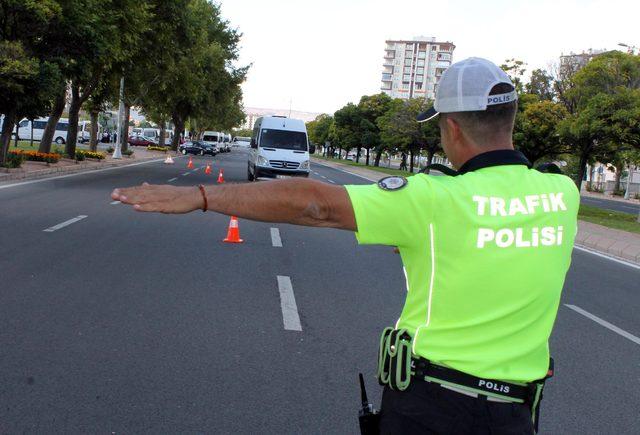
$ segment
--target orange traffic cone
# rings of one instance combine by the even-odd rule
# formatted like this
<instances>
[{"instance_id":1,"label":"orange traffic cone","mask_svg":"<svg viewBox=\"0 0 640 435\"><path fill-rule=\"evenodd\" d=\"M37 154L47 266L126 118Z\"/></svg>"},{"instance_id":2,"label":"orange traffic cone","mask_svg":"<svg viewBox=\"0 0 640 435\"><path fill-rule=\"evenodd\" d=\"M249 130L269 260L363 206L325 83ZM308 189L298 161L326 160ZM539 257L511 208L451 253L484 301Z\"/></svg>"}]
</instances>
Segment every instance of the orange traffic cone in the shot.
<instances>
[{"instance_id":1,"label":"orange traffic cone","mask_svg":"<svg viewBox=\"0 0 640 435\"><path fill-rule=\"evenodd\" d=\"M208 164L207 163L204 173L207 175L211 174L212 172L211 166Z\"/></svg>"},{"instance_id":2,"label":"orange traffic cone","mask_svg":"<svg viewBox=\"0 0 640 435\"><path fill-rule=\"evenodd\" d=\"M229 243L243 243L243 239L240 239L239 226L237 217L231 216L230 222L229 224L227 237L222 241Z\"/></svg>"},{"instance_id":3,"label":"orange traffic cone","mask_svg":"<svg viewBox=\"0 0 640 435\"><path fill-rule=\"evenodd\" d=\"M223 171L222 167L219 171L219 174L217 179L217 183L224 183L224 178Z\"/></svg>"},{"instance_id":4,"label":"orange traffic cone","mask_svg":"<svg viewBox=\"0 0 640 435\"><path fill-rule=\"evenodd\" d=\"M189 160L187 167L189 169L193 169L194 165L193 164L192 157L190 157Z\"/></svg>"}]
</instances>

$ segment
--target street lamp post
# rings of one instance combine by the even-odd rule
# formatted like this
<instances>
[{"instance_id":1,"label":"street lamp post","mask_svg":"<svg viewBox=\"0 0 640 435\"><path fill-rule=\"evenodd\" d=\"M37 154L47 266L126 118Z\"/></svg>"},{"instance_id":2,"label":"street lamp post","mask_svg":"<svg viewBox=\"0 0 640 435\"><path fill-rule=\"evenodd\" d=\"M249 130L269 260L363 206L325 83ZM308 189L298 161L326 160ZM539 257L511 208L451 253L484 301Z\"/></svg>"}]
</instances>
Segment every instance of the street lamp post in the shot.
<instances>
[{"instance_id":1,"label":"street lamp post","mask_svg":"<svg viewBox=\"0 0 640 435\"><path fill-rule=\"evenodd\" d=\"M630 54L635 54L635 50L639 49L638 48L638 47L624 43L618 43L618 47L619 46L627 48L627 52Z\"/></svg>"}]
</instances>

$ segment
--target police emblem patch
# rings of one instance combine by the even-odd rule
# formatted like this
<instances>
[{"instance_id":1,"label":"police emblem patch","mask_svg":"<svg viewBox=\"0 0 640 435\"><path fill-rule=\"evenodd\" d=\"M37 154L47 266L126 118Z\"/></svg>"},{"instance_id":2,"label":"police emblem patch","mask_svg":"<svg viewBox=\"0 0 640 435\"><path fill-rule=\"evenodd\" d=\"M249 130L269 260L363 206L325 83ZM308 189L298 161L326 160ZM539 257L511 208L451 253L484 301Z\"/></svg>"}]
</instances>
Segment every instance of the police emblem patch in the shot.
<instances>
[{"instance_id":1,"label":"police emblem patch","mask_svg":"<svg viewBox=\"0 0 640 435\"><path fill-rule=\"evenodd\" d=\"M400 176L390 176L382 179L378 181L378 187L384 190L392 191L400 189L404 187L408 184L408 180L404 177Z\"/></svg>"}]
</instances>

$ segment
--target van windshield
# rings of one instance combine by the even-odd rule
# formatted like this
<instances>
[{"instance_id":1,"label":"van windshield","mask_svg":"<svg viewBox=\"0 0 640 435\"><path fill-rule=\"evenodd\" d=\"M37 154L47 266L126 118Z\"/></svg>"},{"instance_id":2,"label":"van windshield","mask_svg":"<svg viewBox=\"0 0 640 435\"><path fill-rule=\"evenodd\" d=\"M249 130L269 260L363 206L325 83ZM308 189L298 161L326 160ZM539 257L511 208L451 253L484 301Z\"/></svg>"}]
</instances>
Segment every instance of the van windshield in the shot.
<instances>
[{"instance_id":1,"label":"van windshield","mask_svg":"<svg viewBox=\"0 0 640 435\"><path fill-rule=\"evenodd\" d=\"M211 142L217 142L217 136L208 135L204 135L202 140L204 141Z\"/></svg>"},{"instance_id":2,"label":"van windshield","mask_svg":"<svg viewBox=\"0 0 640 435\"><path fill-rule=\"evenodd\" d=\"M268 129L262 129L261 133L260 144L261 147L268 147L282 149L286 149L302 151L307 151L307 135L303 132L299 132L282 130Z\"/></svg>"}]
</instances>

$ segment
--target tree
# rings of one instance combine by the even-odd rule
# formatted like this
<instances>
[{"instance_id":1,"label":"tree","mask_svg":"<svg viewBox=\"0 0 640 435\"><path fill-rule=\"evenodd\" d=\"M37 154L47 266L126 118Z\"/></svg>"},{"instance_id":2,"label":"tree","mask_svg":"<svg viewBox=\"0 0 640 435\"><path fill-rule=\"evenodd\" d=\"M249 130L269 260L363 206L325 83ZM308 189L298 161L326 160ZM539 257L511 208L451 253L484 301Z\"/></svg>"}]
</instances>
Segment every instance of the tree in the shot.
<instances>
[{"instance_id":1,"label":"tree","mask_svg":"<svg viewBox=\"0 0 640 435\"><path fill-rule=\"evenodd\" d=\"M5 114L0 139L0 164L4 164L13 126L22 114L34 115L40 112L38 105L46 104L48 99L47 89L40 90L39 85L41 81L45 80L42 84L47 86L46 77L58 74L54 66L50 65L45 59L41 59L41 42L50 22L61 13L58 3L52 0L43 0L39 1L2 1L0 17L0 112Z\"/></svg>"},{"instance_id":2,"label":"tree","mask_svg":"<svg viewBox=\"0 0 640 435\"><path fill-rule=\"evenodd\" d=\"M321 114L314 120L306 124L310 141L315 144L323 146L326 155L327 150L326 147L326 143L330 141L331 129L333 122L333 117L327 114Z\"/></svg>"},{"instance_id":3,"label":"tree","mask_svg":"<svg viewBox=\"0 0 640 435\"><path fill-rule=\"evenodd\" d=\"M387 95L383 93L379 93L371 96L363 96L358 105L361 116L361 128L363 136L363 144L367 150L366 161L366 165L369 165L369 153L372 148L376 149L375 166L379 166L379 163L382 151L382 143L380 137L380 129L377 123L378 118L385 114L389 109L391 102L391 98Z\"/></svg>"},{"instance_id":4,"label":"tree","mask_svg":"<svg viewBox=\"0 0 640 435\"><path fill-rule=\"evenodd\" d=\"M238 56L238 46L240 35L237 30L231 29L228 22L221 17L219 6L204 0L180 0L171 2L152 0L154 17L152 30L146 39L148 49L155 64L149 68L155 75L154 84L141 99L145 113L156 114L155 118L171 119L175 130L171 148L177 149L180 137L190 119L192 124L204 128L230 129L241 123L244 115L241 109L241 84L246 76L247 68L238 68L233 65Z\"/></svg>"},{"instance_id":5,"label":"tree","mask_svg":"<svg viewBox=\"0 0 640 435\"><path fill-rule=\"evenodd\" d=\"M377 120L381 131L381 141L390 148L410 153L410 163L409 170L413 173L414 165L414 156L419 154L422 149L427 150L427 165L431 164L434 156L441 148L439 130L437 123L433 121L429 122L417 123L416 118L419 113L423 112L434 103L430 100L419 98L406 100L396 99L391 102L389 110Z\"/></svg>"},{"instance_id":6,"label":"tree","mask_svg":"<svg viewBox=\"0 0 640 435\"><path fill-rule=\"evenodd\" d=\"M499 67L509 75L518 93L519 94L524 92L524 85L522 79L526 71L527 64L523 61L512 58L513 59L508 59Z\"/></svg>"},{"instance_id":7,"label":"tree","mask_svg":"<svg viewBox=\"0 0 640 435\"><path fill-rule=\"evenodd\" d=\"M362 147L362 136L361 123L362 119L361 114L356 105L352 103L349 103L334 113L334 128L333 135L340 147L340 152L344 147L347 151L355 147L357 150L356 161L359 161L360 151Z\"/></svg>"},{"instance_id":8,"label":"tree","mask_svg":"<svg viewBox=\"0 0 640 435\"><path fill-rule=\"evenodd\" d=\"M536 95L541 100L553 100L554 96L553 87L553 77L544 70L542 69L534 69L531 74L530 81L525 86L526 93Z\"/></svg>"},{"instance_id":9,"label":"tree","mask_svg":"<svg viewBox=\"0 0 640 435\"><path fill-rule=\"evenodd\" d=\"M571 103L569 107L575 111L559 124L559 132L577 158L579 167L575 181L579 188L585 176L587 163L596 158L605 163L612 161L616 152L629 147L637 147L638 133L638 88L640 88L640 57L614 51L597 56L572 76L569 82L571 86L564 89L563 101Z\"/></svg>"},{"instance_id":10,"label":"tree","mask_svg":"<svg viewBox=\"0 0 640 435\"><path fill-rule=\"evenodd\" d=\"M548 101L537 101L532 103L526 104L523 110L518 112L516 116L517 120L514 130L514 142L516 147L533 163L544 157L551 158L555 157L568 151L566 145L562 140L557 130L559 123L569 115L563 105L546 100Z\"/></svg>"}]
</instances>

